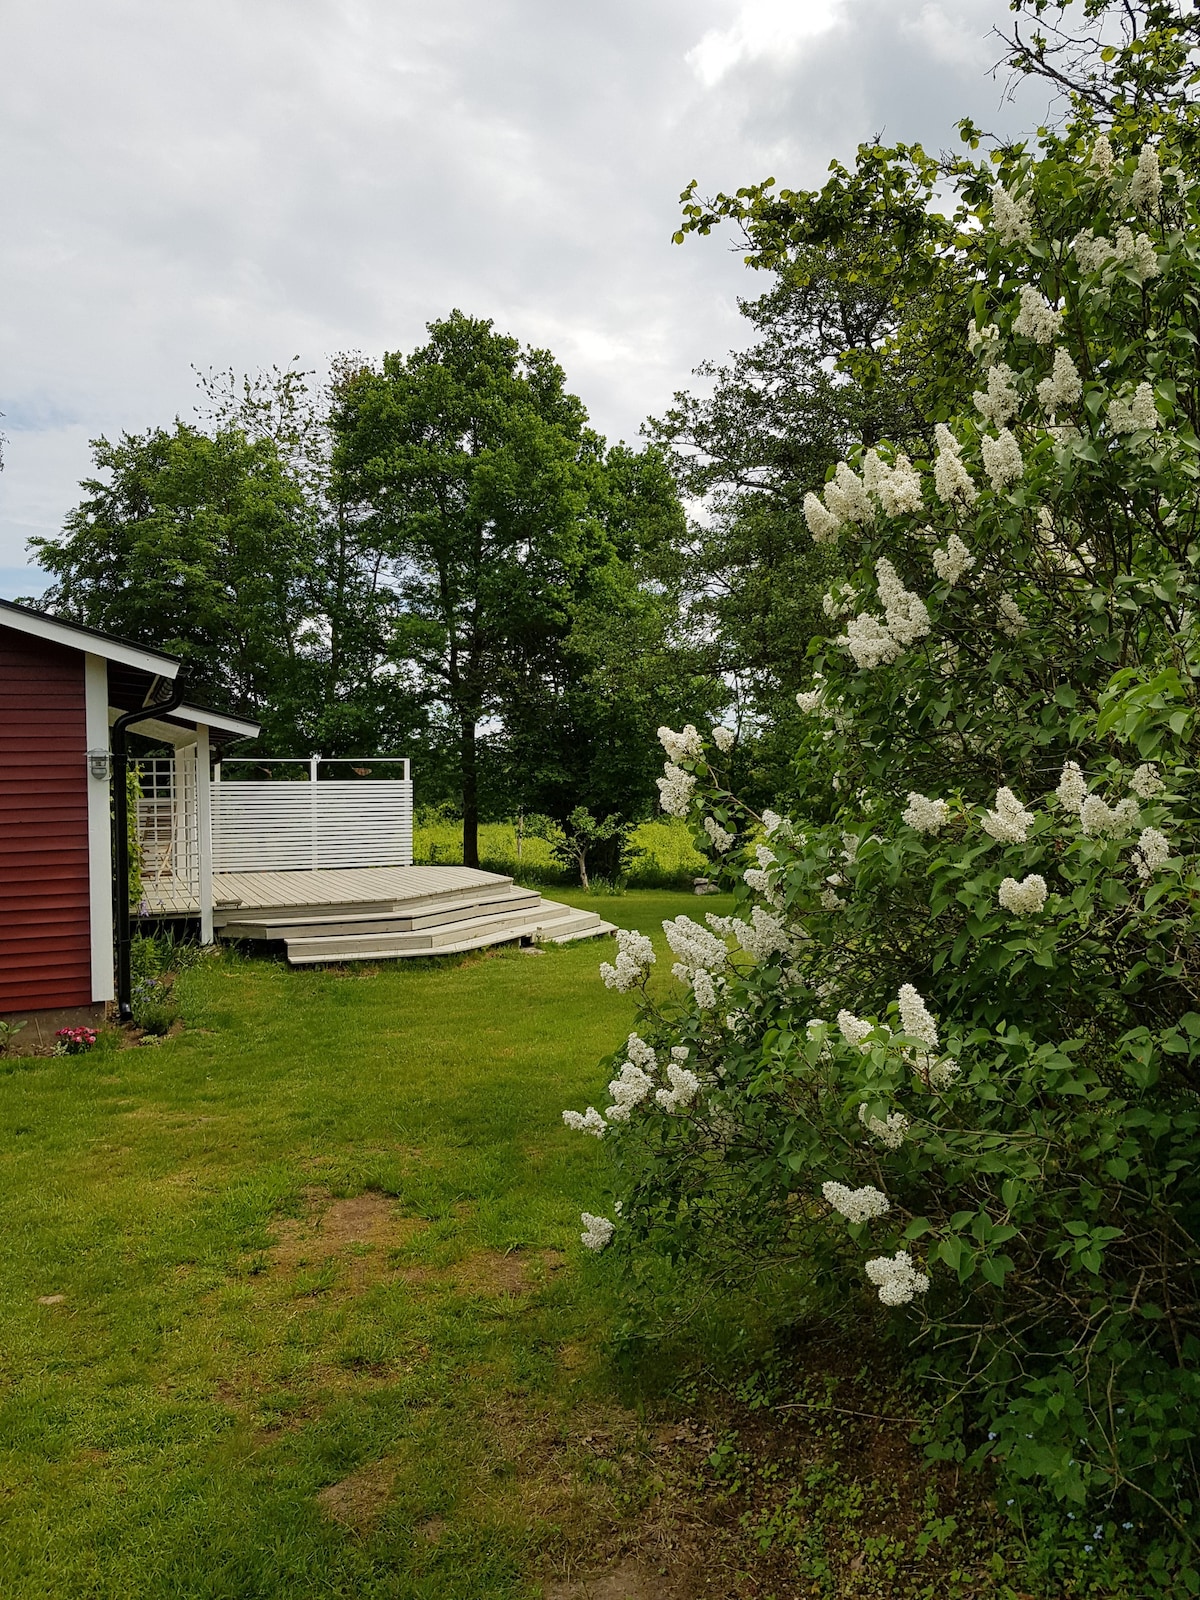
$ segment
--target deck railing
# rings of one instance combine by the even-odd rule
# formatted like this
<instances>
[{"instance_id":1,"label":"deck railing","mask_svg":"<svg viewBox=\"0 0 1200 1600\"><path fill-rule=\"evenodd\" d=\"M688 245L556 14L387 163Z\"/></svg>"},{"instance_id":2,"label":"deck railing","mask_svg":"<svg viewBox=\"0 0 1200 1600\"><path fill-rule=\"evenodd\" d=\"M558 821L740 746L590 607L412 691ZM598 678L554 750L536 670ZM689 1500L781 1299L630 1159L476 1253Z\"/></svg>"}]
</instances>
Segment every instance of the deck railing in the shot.
<instances>
[{"instance_id":1,"label":"deck railing","mask_svg":"<svg viewBox=\"0 0 1200 1600\"><path fill-rule=\"evenodd\" d=\"M222 764L217 764L211 786L212 872L284 871L412 864L412 786L407 759L313 757L305 762L288 761L309 767L308 781L256 780L223 781ZM320 766L338 764L356 768L403 765L403 777L396 779L320 779ZM258 766L285 764L260 758L244 758Z\"/></svg>"}]
</instances>

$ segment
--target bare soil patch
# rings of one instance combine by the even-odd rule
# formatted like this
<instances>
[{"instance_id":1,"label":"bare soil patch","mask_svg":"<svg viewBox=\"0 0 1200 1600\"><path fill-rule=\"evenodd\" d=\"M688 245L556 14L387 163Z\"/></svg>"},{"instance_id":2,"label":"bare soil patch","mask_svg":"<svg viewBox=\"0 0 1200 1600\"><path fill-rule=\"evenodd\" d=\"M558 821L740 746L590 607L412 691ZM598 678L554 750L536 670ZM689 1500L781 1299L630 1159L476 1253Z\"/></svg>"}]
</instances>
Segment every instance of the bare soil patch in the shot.
<instances>
[{"instance_id":1,"label":"bare soil patch","mask_svg":"<svg viewBox=\"0 0 1200 1600\"><path fill-rule=\"evenodd\" d=\"M697 1593L686 1574L681 1573L676 1580L664 1570L647 1566L636 1560L624 1560L608 1571L552 1582L543 1588L543 1600L689 1600Z\"/></svg>"},{"instance_id":2,"label":"bare soil patch","mask_svg":"<svg viewBox=\"0 0 1200 1600\"><path fill-rule=\"evenodd\" d=\"M359 1288L386 1275L388 1252L408 1244L428 1225L424 1219L403 1216L395 1202L374 1191L334 1201L323 1191L309 1191L310 1213L302 1218L280 1218L275 1227L276 1239L267 1256L273 1268L288 1272L342 1257L349 1265L355 1288Z\"/></svg>"},{"instance_id":3,"label":"bare soil patch","mask_svg":"<svg viewBox=\"0 0 1200 1600\"><path fill-rule=\"evenodd\" d=\"M320 1509L329 1519L360 1533L369 1531L380 1518L388 1502L397 1471L397 1464L385 1458L359 1467L340 1481L321 1490L315 1498Z\"/></svg>"}]
</instances>

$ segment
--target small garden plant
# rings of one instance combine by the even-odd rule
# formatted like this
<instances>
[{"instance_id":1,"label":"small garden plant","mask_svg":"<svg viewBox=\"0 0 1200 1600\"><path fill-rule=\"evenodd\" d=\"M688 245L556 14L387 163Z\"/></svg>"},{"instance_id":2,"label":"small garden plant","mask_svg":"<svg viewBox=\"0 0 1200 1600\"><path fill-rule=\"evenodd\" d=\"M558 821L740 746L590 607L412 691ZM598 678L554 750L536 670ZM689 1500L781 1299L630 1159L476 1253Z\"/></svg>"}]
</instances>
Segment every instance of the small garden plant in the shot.
<instances>
[{"instance_id":1,"label":"small garden plant","mask_svg":"<svg viewBox=\"0 0 1200 1600\"><path fill-rule=\"evenodd\" d=\"M63 1028L56 1031L55 1038L54 1054L61 1056L85 1054L96 1046L98 1035L96 1030L85 1026Z\"/></svg>"}]
</instances>

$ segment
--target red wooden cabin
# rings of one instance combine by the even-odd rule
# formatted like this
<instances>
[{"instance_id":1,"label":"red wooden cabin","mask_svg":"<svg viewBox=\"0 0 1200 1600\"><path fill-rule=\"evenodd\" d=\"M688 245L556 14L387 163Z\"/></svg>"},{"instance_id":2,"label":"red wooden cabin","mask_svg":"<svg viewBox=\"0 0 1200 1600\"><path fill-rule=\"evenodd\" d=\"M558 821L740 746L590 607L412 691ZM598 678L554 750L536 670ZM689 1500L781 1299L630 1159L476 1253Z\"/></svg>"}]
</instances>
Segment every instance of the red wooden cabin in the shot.
<instances>
[{"instance_id":1,"label":"red wooden cabin","mask_svg":"<svg viewBox=\"0 0 1200 1600\"><path fill-rule=\"evenodd\" d=\"M180 664L177 658L0 600L0 1015L107 1003L114 996L113 879L109 726L122 712L152 704L163 681L174 681ZM209 733L242 738L257 733L256 725L182 704L165 719L168 738L190 728L207 753Z\"/></svg>"}]
</instances>

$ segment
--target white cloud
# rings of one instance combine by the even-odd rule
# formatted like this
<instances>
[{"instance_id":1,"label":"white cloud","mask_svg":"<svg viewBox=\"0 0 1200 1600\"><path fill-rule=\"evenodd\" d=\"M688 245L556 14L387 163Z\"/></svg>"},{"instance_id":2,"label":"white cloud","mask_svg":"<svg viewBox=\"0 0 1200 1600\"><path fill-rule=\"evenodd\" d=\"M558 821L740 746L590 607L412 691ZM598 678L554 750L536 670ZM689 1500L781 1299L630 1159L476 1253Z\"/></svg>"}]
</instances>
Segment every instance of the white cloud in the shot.
<instances>
[{"instance_id":1,"label":"white cloud","mask_svg":"<svg viewBox=\"0 0 1200 1600\"><path fill-rule=\"evenodd\" d=\"M1007 15L1006 0L755 0L609 0L589 7L539 0L236 0L60 0L8 9L0 65L0 146L5 150L5 226L0 238L0 421L10 440L0 481L0 568L19 567L30 532L54 532L90 469L87 440L190 416L196 396L191 366L250 370L292 358L317 369L337 350L412 349L430 321L457 306L556 353L602 433L633 439L645 415L663 411L699 360L720 357L745 335L735 299L766 287L723 238L671 245L680 191L694 176L705 194L774 176L799 187L821 182L830 157L852 159L855 144L880 130L938 147L967 112L1016 130L1037 118L994 112L996 94L968 47Z\"/></svg>"},{"instance_id":2,"label":"white cloud","mask_svg":"<svg viewBox=\"0 0 1200 1600\"><path fill-rule=\"evenodd\" d=\"M782 68L792 61L804 43L831 30L843 12L844 0L742 0L734 20L727 27L709 29L685 57L703 86L711 88L735 68L743 64L767 59Z\"/></svg>"}]
</instances>

